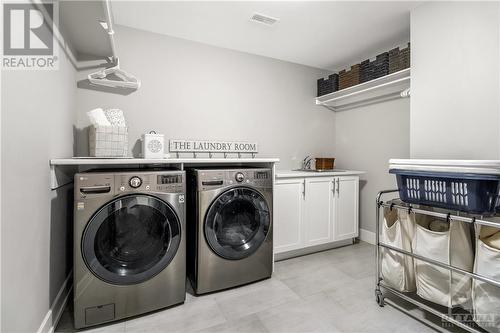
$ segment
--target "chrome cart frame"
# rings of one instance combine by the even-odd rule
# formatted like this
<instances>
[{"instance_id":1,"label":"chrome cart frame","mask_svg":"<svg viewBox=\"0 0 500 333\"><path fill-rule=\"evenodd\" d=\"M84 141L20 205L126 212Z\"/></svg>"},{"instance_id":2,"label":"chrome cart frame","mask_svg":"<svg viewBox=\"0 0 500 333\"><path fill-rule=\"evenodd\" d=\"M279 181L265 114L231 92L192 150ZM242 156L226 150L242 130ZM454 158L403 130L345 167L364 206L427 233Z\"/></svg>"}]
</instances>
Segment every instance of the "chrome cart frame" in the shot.
<instances>
[{"instance_id":1,"label":"chrome cart frame","mask_svg":"<svg viewBox=\"0 0 500 333\"><path fill-rule=\"evenodd\" d=\"M427 208L424 206L407 204L398 199L393 199L386 202L382 201L382 196L392 193L398 192L398 190L386 190L378 193L376 200L376 280L375 295L377 303L382 307L387 303L392 305L404 312L411 315L409 311L403 308L389 299L384 298L388 293L400 298L422 309L439 317L443 320L470 332L484 333L482 329L456 319L449 314L438 309L409 294L401 292L385 284L381 276L381 263L382 259L380 255L381 248L385 248L448 270L472 277L474 279L479 280L500 288L500 282L484 276L471 272L425 257L391 246L380 241L380 207L404 209L410 212L446 219L449 221L459 221L479 225L489 226L500 228L500 221L499 217L495 218L485 219L481 216L475 216L460 212L449 212L443 209ZM450 291L452 290L450 284Z\"/></svg>"}]
</instances>

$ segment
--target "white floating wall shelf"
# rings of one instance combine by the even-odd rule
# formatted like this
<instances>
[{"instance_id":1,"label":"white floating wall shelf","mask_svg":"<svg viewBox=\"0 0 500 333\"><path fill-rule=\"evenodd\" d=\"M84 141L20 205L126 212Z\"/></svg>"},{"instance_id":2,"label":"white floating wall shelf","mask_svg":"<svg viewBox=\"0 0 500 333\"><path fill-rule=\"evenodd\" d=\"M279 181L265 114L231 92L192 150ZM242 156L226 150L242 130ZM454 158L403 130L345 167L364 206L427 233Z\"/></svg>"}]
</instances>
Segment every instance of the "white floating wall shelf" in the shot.
<instances>
[{"instance_id":1,"label":"white floating wall shelf","mask_svg":"<svg viewBox=\"0 0 500 333\"><path fill-rule=\"evenodd\" d=\"M316 98L316 104L337 112L381 102L410 96L410 68L409 68L366 82L328 94Z\"/></svg>"}]
</instances>

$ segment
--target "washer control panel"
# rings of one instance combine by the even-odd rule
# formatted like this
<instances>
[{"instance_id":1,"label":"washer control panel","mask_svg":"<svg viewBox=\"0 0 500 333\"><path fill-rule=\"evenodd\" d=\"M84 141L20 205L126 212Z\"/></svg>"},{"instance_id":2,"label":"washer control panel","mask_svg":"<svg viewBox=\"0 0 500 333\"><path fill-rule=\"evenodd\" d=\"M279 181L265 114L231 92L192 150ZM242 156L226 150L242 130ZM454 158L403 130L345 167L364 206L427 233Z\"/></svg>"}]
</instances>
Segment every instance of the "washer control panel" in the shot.
<instances>
[{"instance_id":1,"label":"washer control panel","mask_svg":"<svg viewBox=\"0 0 500 333\"><path fill-rule=\"evenodd\" d=\"M116 195L133 192L139 192L143 193L152 192L181 193L185 193L185 173L182 171L130 171L118 172L107 173L101 172L92 172L82 173L75 175L75 198L87 198L105 195Z\"/></svg>"},{"instance_id":2,"label":"washer control panel","mask_svg":"<svg viewBox=\"0 0 500 333\"><path fill-rule=\"evenodd\" d=\"M184 191L184 176L183 172L177 172L167 171L163 172L159 171L154 173L148 173L142 172L117 174L115 180L117 185L116 188L119 192L126 192L135 191L146 192L150 191L157 192L165 192L178 193Z\"/></svg>"},{"instance_id":3,"label":"washer control panel","mask_svg":"<svg viewBox=\"0 0 500 333\"><path fill-rule=\"evenodd\" d=\"M198 190L207 190L230 186L243 185L258 187L272 187L272 169L260 169L245 169L197 170L197 174Z\"/></svg>"}]
</instances>

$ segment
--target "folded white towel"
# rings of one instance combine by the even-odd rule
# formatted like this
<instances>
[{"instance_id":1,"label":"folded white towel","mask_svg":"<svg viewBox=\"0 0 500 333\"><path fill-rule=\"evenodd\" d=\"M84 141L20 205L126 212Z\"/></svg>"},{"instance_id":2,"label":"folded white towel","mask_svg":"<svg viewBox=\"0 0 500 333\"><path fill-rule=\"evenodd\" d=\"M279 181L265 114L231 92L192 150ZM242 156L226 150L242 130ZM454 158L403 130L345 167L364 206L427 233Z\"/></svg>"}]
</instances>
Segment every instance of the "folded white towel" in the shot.
<instances>
[{"instance_id":1,"label":"folded white towel","mask_svg":"<svg viewBox=\"0 0 500 333\"><path fill-rule=\"evenodd\" d=\"M87 114L92 125L97 126L111 126L111 124L108 120L102 108L99 108L88 111Z\"/></svg>"}]
</instances>

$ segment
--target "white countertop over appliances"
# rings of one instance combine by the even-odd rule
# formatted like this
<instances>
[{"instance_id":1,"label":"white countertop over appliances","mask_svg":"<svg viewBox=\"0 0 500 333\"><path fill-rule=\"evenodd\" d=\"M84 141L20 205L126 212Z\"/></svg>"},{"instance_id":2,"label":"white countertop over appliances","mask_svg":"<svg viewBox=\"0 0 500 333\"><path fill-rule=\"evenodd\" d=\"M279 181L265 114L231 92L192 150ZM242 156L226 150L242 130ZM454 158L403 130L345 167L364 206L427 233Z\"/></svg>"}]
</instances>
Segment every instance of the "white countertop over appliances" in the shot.
<instances>
[{"instance_id":1,"label":"white countertop over appliances","mask_svg":"<svg viewBox=\"0 0 500 333\"><path fill-rule=\"evenodd\" d=\"M275 163L279 162L279 158L201 158L172 158L164 159L166 158L155 159L133 158L99 158L77 157L71 158L50 159L50 166L63 165L128 165L151 164L193 164L202 163L219 164L242 163Z\"/></svg>"},{"instance_id":2,"label":"white countertop over appliances","mask_svg":"<svg viewBox=\"0 0 500 333\"><path fill-rule=\"evenodd\" d=\"M263 167L270 167L274 169L274 165L279 162L279 158L249 158L242 158L181 158L155 159L133 158L73 158L52 159L49 161L51 180L51 190L72 181L74 173L97 168L103 168L152 167L172 167L183 171L187 167L222 165L242 166Z\"/></svg>"}]
</instances>

